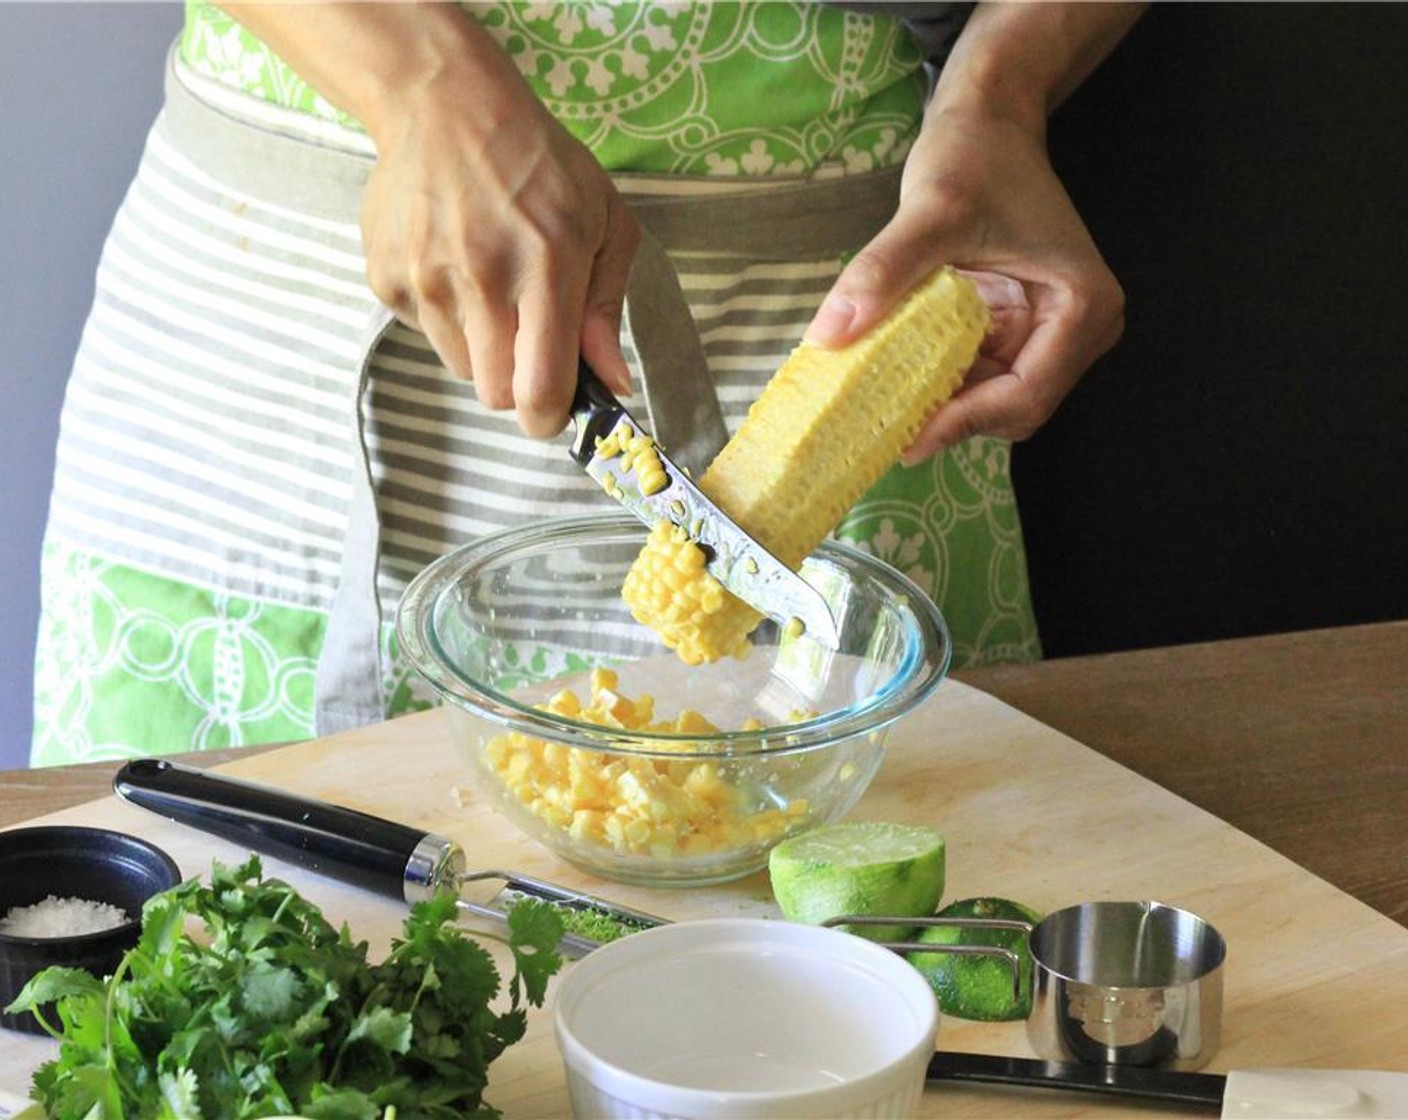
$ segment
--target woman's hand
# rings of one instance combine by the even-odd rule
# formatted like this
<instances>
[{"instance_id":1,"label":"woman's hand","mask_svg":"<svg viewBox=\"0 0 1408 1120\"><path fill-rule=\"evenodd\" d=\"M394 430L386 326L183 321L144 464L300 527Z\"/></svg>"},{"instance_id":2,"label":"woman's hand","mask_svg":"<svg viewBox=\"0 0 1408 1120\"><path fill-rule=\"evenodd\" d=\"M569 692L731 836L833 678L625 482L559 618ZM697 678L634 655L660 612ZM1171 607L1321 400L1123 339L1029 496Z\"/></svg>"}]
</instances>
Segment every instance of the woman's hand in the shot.
<instances>
[{"instance_id":1,"label":"woman's hand","mask_svg":"<svg viewBox=\"0 0 1408 1120\"><path fill-rule=\"evenodd\" d=\"M1064 5L999 5L997 14L975 13L946 68L904 169L900 203L893 219L846 267L807 332L811 341L834 348L851 342L880 320L906 292L943 263L970 273L990 306L993 325L961 390L931 418L904 457L913 463L977 433L1021 440L1038 430L1094 360L1115 344L1123 330L1124 296L1049 163L1045 143L1045 118L1051 97L1065 91L1074 71L1080 75L1117 40L1110 15L1118 13L1120 32L1137 14L1117 6L1080 5L1076 8L1107 9L1099 28L1064 26L1072 62L1057 74L1014 66L1016 49L1039 42L1044 62L1053 55L1051 27L1033 28L1032 20L1047 20Z\"/></svg>"},{"instance_id":2,"label":"woman's hand","mask_svg":"<svg viewBox=\"0 0 1408 1120\"><path fill-rule=\"evenodd\" d=\"M375 143L378 158L365 192L361 219L369 285L401 319L423 331L451 373L472 381L483 405L495 410L513 409L525 433L546 438L563 430L575 385L580 354L617 393L629 394L629 372L620 350L619 333L630 265L640 236L635 220L592 154L549 115L490 34L454 5L332 4L277 6L257 3L231 10L328 98L362 122Z\"/></svg>"},{"instance_id":3,"label":"woman's hand","mask_svg":"<svg viewBox=\"0 0 1408 1120\"><path fill-rule=\"evenodd\" d=\"M381 116L375 134L379 159L365 193L362 224L370 287L400 318L422 329L452 374L473 381L482 404L492 409L515 409L522 429L532 436L553 436L563 428L574 389L579 351L611 388L629 393L629 375L619 347L619 331L630 266L640 233L612 183L588 151L555 122L513 73L487 89L467 90L442 77L403 97L401 110Z\"/></svg>"}]
</instances>

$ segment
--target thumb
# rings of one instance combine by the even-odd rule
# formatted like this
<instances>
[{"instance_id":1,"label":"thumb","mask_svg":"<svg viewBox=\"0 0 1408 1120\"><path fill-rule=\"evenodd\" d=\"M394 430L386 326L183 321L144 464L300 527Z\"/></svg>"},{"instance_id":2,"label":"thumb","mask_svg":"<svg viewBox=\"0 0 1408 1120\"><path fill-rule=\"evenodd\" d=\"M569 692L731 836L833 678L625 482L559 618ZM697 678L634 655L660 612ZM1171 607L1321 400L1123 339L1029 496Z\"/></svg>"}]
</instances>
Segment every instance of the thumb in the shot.
<instances>
[{"instance_id":1,"label":"thumb","mask_svg":"<svg viewBox=\"0 0 1408 1120\"><path fill-rule=\"evenodd\" d=\"M804 334L805 341L829 349L839 349L856 340L882 319L913 288L943 262L930 253L916 254L913 240L890 235L892 227L887 227L849 262L838 277Z\"/></svg>"}]
</instances>

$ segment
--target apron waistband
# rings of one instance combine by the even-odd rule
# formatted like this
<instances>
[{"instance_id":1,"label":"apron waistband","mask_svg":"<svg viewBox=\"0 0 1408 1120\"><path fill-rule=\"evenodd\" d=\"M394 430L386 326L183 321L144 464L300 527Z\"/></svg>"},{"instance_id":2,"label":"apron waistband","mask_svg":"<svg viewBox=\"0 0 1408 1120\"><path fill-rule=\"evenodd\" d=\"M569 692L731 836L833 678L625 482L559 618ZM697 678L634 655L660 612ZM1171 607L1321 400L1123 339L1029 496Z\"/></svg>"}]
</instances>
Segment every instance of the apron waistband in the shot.
<instances>
[{"instance_id":1,"label":"apron waistband","mask_svg":"<svg viewBox=\"0 0 1408 1120\"><path fill-rule=\"evenodd\" d=\"M893 215L899 198L900 165L873 172L808 179L779 178L730 181L714 177L613 173L612 177L639 222L667 252L704 252L744 255L757 259L794 260L834 256L854 249L875 235ZM174 45L168 59L165 89L167 126L183 152L212 176L240 193L320 218L357 223L364 187L375 161L364 136L317 121L324 127L314 134L304 114L264 103L248 94L222 89L220 106L202 98L197 86L212 82L183 66ZM649 185L664 178L686 190L652 195ZM250 117L242 117L226 105L252 102ZM346 147L332 141L338 132L349 133ZM698 183L707 193L690 193L690 182Z\"/></svg>"}]
</instances>

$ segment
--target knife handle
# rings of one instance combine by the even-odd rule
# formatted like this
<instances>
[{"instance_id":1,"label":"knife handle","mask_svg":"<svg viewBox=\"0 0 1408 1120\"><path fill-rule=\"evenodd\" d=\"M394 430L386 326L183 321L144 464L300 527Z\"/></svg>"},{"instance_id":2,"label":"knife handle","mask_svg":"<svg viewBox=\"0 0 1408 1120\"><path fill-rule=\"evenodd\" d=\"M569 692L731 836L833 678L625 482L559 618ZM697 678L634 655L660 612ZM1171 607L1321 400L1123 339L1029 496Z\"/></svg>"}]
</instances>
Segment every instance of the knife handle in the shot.
<instances>
[{"instance_id":1,"label":"knife handle","mask_svg":"<svg viewBox=\"0 0 1408 1120\"><path fill-rule=\"evenodd\" d=\"M595 454L596 440L609 434L623 413L621 404L585 361L579 358L577 385L569 414L576 430L570 452L574 460L584 467Z\"/></svg>"},{"instance_id":2,"label":"knife handle","mask_svg":"<svg viewBox=\"0 0 1408 1120\"><path fill-rule=\"evenodd\" d=\"M402 901L417 901L445 885L455 869L447 865L459 854L455 845L432 834L348 808L161 759L148 758L127 762L114 777L113 788L122 799L172 820L278 858L294 865Z\"/></svg>"}]
</instances>

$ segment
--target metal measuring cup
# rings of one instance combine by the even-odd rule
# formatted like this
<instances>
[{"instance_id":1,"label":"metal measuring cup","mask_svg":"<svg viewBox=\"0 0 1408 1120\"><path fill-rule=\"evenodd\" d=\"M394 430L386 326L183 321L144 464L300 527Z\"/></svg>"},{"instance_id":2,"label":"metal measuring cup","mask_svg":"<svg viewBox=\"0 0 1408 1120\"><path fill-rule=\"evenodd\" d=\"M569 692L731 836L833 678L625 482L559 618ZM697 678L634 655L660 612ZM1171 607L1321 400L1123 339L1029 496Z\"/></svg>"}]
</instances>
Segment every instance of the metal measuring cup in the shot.
<instances>
[{"instance_id":1,"label":"metal measuring cup","mask_svg":"<svg viewBox=\"0 0 1408 1120\"><path fill-rule=\"evenodd\" d=\"M1214 927L1193 913L1153 901L1084 903L1050 913L1032 929L1029 941L1033 962L1033 1007L1027 1022L1028 1041L1042 1058L1197 1070L1208 1062L1219 1045L1223 995L1222 968L1226 955L1226 942Z\"/></svg>"},{"instance_id":2,"label":"metal measuring cup","mask_svg":"<svg viewBox=\"0 0 1408 1120\"><path fill-rule=\"evenodd\" d=\"M1193 913L1153 901L1088 902L1054 911L1036 923L983 918L915 918L840 916L822 924L838 926L892 924L1019 930L1027 932L1032 962L1032 1009L1026 1021L1027 1040L1041 1058L1094 1064L1196 1069L1209 1062L1219 1045L1222 1004L1222 967L1226 954L1225 941L1215 928ZM891 942L886 945L897 952L980 954L1004 958L1012 973L1014 997L1020 997L1023 978L1017 953L994 946Z\"/></svg>"}]
</instances>

